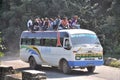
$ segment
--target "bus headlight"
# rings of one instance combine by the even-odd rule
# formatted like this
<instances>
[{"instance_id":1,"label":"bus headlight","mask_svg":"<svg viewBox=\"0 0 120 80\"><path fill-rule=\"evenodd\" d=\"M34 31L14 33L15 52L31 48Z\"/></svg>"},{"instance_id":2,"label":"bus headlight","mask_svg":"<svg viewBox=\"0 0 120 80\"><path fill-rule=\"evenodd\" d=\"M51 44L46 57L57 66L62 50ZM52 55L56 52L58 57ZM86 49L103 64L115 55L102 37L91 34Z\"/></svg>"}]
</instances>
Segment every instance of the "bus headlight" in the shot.
<instances>
[{"instance_id":1,"label":"bus headlight","mask_svg":"<svg viewBox=\"0 0 120 80\"><path fill-rule=\"evenodd\" d=\"M76 60L80 60L81 59L80 56L76 56L75 58Z\"/></svg>"},{"instance_id":2,"label":"bus headlight","mask_svg":"<svg viewBox=\"0 0 120 80\"><path fill-rule=\"evenodd\" d=\"M102 59L101 55L99 58L98 56L98 59Z\"/></svg>"}]
</instances>

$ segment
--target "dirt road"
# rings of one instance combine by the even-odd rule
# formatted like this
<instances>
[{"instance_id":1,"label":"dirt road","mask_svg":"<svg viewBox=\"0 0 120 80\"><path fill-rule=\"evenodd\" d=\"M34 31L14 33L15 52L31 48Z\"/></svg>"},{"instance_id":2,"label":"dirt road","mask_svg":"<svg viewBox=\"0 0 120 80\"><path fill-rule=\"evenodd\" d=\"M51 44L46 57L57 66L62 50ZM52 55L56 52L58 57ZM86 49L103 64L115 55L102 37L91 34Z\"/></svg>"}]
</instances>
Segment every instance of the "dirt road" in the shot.
<instances>
[{"instance_id":1,"label":"dirt road","mask_svg":"<svg viewBox=\"0 0 120 80\"><path fill-rule=\"evenodd\" d=\"M73 70L71 74L68 75L64 74L57 69L49 67L44 67L41 69L39 69L45 72L46 72L47 76L47 80L120 80L120 69L116 68L114 68L106 66L99 66L99 68L98 66L93 74L89 74L85 68L85 70L81 70L77 69L78 70ZM29 69L29 64L24 62L19 59L20 58L16 56L14 57L7 56L0 59L3 61L1 62L3 66L4 65L13 66L14 69L18 69L22 70Z\"/></svg>"}]
</instances>

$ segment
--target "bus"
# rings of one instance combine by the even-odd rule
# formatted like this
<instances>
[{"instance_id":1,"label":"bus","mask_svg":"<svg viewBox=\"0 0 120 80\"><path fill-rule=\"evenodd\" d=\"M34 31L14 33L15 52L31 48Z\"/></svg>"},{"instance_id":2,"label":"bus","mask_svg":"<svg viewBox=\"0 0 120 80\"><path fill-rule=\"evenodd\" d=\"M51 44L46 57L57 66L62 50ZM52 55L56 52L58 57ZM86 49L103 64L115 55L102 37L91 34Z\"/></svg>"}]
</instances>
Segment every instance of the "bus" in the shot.
<instances>
[{"instance_id":1,"label":"bus","mask_svg":"<svg viewBox=\"0 0 120 80\"><path fill-rule=\"evenodd\" d=\"M82 69L87 68L88 72L89 72L93 73L97 65L98 66L103 65L104 62L103 57L103 49L97 36L95 32L89 30L83 29L64 29L66 30L48 31L37 31L33 32L27 31L23 31L20 38L20 56L21 60L25 61L25 62L29 63L31 69L37 69L41 67L39 66L46 65L52 66L54 67L58 67L62 72L67 74L71 72L72 69L76 68L80 68Z\"/></svg>"}]
</instances>

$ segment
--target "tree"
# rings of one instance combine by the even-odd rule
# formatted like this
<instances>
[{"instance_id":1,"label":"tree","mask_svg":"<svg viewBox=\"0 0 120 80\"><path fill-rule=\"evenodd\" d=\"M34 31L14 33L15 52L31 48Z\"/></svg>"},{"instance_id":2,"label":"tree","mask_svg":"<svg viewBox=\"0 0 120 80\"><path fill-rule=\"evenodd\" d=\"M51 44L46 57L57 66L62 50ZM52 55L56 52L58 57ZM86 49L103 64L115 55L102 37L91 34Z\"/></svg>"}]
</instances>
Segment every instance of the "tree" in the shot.
<instances>
[{"instance_id":1,"label":"tree","mask_svg":"<svg viewBox=\"0 0 120 80\"><path fill-rule=\"evenodd\" d=\"M0 33L0 56L1 58L4 54L3 55L3 50L6 48L4 48L2 43L1 32Z\"/></svg>"},{"instance_id":2,"label":"tree","mask_svg":"<svg viewBox=\"0 0 120 80\"><path fill-rule=\"evenodd\" d=\"M109 53L119 53L120 51L120 30L119 32L120 26L119 28L120 22L119 24L120 20L120 0L1 0L0 3L2 6L0 4L0 30L4 35L3 37L7 44L9 49L11 50L15 49L19 49L19 38L22 31L27 29L26 24L27 20L31 17L36 18L38 15L40 18L47 17L54 17L58 15L62 16L66 16L69 18L70 18L74 15L78 15L80 17L79 22L81 26L81 28L89 29L95 31L98 35L102 35L105 36L104 39L101 39L104 41L103 46L106 52ZM11 43L14 42L14 44ZM12 45L12 49L11 47Z\"/></svg>"},{"instance_id":3,"label":"tree","mask_svg":"<svg viewBox=\"0 0 120 80\"><path fill-rule=\"evenodd\" d=\"M106 33L106 37L105 46L106 44L107 53L116 54L120 54L120 30L119 32L120 28L120 7L119 9L120 5L119 6L120 2L119 0L113 0L110 8L107 10L109 14L107 17L106 24L103 25L103 31L105 35Z\"/></svg>"}]
</instances>

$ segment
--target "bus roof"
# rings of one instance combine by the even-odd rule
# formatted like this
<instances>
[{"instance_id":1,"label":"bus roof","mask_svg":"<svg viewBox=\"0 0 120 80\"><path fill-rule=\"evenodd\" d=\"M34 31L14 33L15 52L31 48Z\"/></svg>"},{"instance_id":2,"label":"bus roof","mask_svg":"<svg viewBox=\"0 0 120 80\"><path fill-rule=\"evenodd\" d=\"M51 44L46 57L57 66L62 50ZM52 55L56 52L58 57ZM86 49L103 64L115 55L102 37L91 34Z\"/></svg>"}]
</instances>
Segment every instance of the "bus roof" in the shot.
<instances>
[{"instance_id":1,"label":"bus roof","mask_svg":"<svg viewBox=\"0 0 120 80\"><path fill-rule=\"evenodd\" d=\"M32 38L38 38L36 37L41 38L39 37L43 38L47 38L51 37L52 38L56 38L57 37L57 33L60 32L60 37L68 37L70 33L71 34L76 34L83 33L96 34L94 32L89 30L83 29L63 29L65 30L51 31L36 31L32 33L33 32L27 31L23 31L21 35L21 38L29 38L27 37Z\"/></svg>"},{"instance_id":2,"label":"bus roof","mask_svg":"<svg viewBox=\"0 0 120 80\"><path fill-rule=\"evenodd\" d=\"M21 35L21 38L57 38L57 31L37 31L33 32L27 31L23 31ZM67 32L60 32L60 37L68 37L69 36Z\"/></svg>"},{"instance_id":3,"label":"bus roof","mask_svg":"<svg viewBox=\"0 0 120 80\"><path fill-rule=\"evenodd\" d=\"M60 32L66 32L70 34L75 34L84 33L95 34L95 32L85 29L69 29L67 30L63 29L65 30L60 30Z\"/></svg>"}]
</instances>

